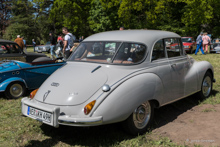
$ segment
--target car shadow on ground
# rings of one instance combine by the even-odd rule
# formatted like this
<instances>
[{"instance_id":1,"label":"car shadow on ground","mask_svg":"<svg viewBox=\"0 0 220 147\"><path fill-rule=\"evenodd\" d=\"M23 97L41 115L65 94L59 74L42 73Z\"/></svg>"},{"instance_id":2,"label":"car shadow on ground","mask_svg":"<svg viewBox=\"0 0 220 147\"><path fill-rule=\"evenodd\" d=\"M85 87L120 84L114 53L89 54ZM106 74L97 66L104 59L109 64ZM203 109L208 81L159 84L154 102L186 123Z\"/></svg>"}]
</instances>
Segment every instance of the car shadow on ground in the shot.
<instances>
[{"instance_id":1,"label":"car shadow on ground","mask_svg":"<svg viewBox=\"0 0 220 147\"><path fill-rule=\"evenodd\" d=\"M195 105L196 106L205 100L200 98L195 94L194 94L171 104L169 104L159 108L160 109L155 109L155 113L153 126L152 129L161 127L161 126L165 125L170 122L171 122L177 118L178 116L187 111L192 109ZM220 91L212 90L211 96L215 96Z\"/></svg>"},{"instance_id":2,"label":"car shadow on ground","mask_svg":"<svg viewBox=\"0 0 220 147\"><path fill-rule=\"evenodd\" d=\"M52 146L59 145L60 142L70 145L85 146L113 146L118 144L124 140L128 140L134 138L134 136L131 136L125 133L122 128L120 124L114 124L101 126L91 127L77 127L65 126L61 126L58 128L54 128L50 126L43 124L42 123L41 128L46 136L51 137L42 141L37 140L33 140L29 141L29 144L25 146L27 147L34 146L38 147L39 146ZM197 98L196 95L193 95L188 97L171 104L162 107L158 109L155 109L155 116L152 127L150 128L153 130L169 123L176 119L178 116L196 106L204 100L202 100ZM219 92L214 90L213 90L212 95L213 96L214 96Z\"/></svg>"}]
</instances>

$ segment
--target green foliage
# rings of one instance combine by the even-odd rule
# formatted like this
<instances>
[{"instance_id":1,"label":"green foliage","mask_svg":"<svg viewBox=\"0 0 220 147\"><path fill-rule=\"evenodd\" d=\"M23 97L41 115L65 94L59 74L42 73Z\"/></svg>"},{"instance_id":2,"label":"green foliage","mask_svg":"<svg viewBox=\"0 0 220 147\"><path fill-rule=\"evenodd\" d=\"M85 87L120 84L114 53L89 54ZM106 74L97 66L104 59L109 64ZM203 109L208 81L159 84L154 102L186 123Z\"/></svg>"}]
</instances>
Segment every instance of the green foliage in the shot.
<instances>
[{"instance_id":1,"label":"green foliage","mask_svg":"<svg viewBox=\"0 0 220 147\"><path fill-rule=\"evenodd\" d=\"M90 16L88 18L90 28L95 32L95 33L100 32L117 29L118 28L117 19L118 21L117 11L113 11L115 10L115 7L114 6L110 7L101 1L99 0L93 0L91 3Z\"/></svg>"},{"instance_id":2,"label":"green foliage","mask_svg":"<svg viewBox=\"0 0 220 147\"><path fill-rule=\"evenodd\" d=\"M27 40L27 44L32 44L32 39L36 40L38 44L43 39L45 43L48 39L48 36L49 32L52 27L48 20L49 14L49 9L48 9L52 3L53 2L46 1L48 2L44 2L41 0L34 0L33 2L28 0L13 0L12 3L12 14L11 21L9 27L7 27L6 32L3 37L5 39L10 40L14 40L17 35L25 36L23 37Z\"/></svg>"},{"instance_id":3,"label":"green foliage","mask_svg":"<svg viewBox=\"0 0 220 147\"><path fill-rule=\"evenodd\" d=\"M55 24L56 33L61 33L62 29L63 26L68 27L69 31L74 33L77 36L82 35L88 33L88 31L90 31L87 19L88 19L90 7L90 3L92 3L88 0L80 0L76 1L68 0L55 0L52 8L50 12L50 21Z\"/></svg>"},{"instance_id":4,"label":"green foliage","mask_svg":"<svg viewBox=\"0 0 220 147\"><path fill-rule=\"evenodd\" d=\"M124 26L127 29L157 29L175 32L183 36L191 36L195 37L202 31L206 31L216 37L220 37L218 33L220 30L219 24L220 16L220 4L218 1L210 0L137 0L81 0L31 0L12 0L13 4L12 15L10 26L8 27L4 37L7 39L13 40L17 34L21 34L30 39L35 38L39 42L46 42L48 38L48 33L53 32L58 35L58 34L62 33L62 27L68 27L70 31L78 37L82 35L84 36L88 36L94 33L113 30L118 30L120 26Z\"/></svg>"}]
</instances>

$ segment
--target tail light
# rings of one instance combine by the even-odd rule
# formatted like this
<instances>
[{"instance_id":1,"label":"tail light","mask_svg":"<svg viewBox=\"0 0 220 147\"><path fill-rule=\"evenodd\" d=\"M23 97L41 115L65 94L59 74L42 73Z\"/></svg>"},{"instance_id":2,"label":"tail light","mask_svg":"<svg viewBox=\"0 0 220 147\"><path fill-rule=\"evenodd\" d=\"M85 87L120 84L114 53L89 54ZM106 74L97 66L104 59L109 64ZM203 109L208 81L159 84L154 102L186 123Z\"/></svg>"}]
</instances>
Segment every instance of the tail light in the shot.
<instances>
[{"instance_id":1,"label":"tail light","mask_svg":"<svg viewBox=\"0 0 220 147\"><path fill-rule=\"evenodd\" d=\"M38 90L39 89L36 89L30 93L30 98L33 99L36 94Z\"/></svg>"},{"instance_id":2,"label":"tail light","mask_svg":"<svg viewBox=\"0 0 220 147\"><path fill-rule=\"evenodd\" d=\"M91 112L92 109L95 104L96 100L95 100L91 102L84 107L84 114L87 115Z\"/></svg>"}]
</instances>

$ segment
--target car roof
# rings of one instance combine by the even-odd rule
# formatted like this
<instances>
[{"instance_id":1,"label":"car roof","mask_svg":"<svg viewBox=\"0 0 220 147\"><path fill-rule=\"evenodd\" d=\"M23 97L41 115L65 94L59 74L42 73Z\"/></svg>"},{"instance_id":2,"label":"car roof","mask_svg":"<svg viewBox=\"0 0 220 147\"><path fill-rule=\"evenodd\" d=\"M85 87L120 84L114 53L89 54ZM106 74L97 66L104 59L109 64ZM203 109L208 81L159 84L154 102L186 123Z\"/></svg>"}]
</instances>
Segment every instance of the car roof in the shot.
<instances>
[{"instance_id":1,"label":"car roof","mask_svg":"<svg viewBox=\"0 0 220 147\"><path fill-rule=\"evenodd\" d=\"M4 40L5 39L0 39L0 43L16 43L14 41Z\"/></svg>"},{"instance_id":2,"label":"car roof","mask_svg":"<svg viewBox=\"0 0 220 147\"><path fill-rule=\"evenodd\" d=\"M146 44L154 42L157 40L164 38L175 37L175 38L178 37L178 38L182 37L177 34L172 32L157 30L125 30L121 31L117 30L118 31L111 31L99 33L92 35L86 38L83 42L88 41L120 41L137 42L141 42Z\"/></svg>"}]
</instances>

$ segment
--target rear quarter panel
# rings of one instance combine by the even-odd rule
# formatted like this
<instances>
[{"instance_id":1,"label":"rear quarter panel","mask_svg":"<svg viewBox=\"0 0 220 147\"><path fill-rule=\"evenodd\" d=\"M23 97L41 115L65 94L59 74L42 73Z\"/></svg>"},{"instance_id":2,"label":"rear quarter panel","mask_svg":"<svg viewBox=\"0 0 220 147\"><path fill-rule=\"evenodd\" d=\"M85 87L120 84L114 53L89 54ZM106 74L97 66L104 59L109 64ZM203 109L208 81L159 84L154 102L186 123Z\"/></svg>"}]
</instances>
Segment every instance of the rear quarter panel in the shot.
<instances>
[{"instance_id":1,"label":"rear quarter panel","mask_svg":"<svg viewBox=\"0 0 220 147\"><path fill-rule=\"evenodd\" d=\"M163 87L161 81L158 76L152 73L144 73L137 75L128 79L116 87L115 88L104 100L97 108L94 112L92 116L103 116L103 122L106 123L110 123L119 122L124 120L128 118L137 107L144 102L149 100L156 99L160 102L163 98Z\"/></svg>"}]
</instances>

